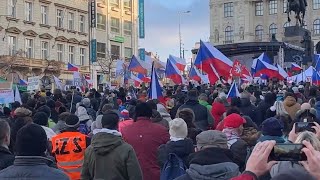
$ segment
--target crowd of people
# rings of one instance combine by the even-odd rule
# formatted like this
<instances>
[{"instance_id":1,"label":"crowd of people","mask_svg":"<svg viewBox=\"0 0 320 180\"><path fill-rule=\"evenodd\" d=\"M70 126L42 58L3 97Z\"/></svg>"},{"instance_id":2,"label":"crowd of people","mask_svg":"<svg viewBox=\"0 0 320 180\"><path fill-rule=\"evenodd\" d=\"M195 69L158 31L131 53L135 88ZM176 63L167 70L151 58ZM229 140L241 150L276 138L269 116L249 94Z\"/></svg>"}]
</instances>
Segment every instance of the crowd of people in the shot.
<instances>
[{"instance_id":1,"label":"crowd of people","mask_svg":"<svg viewBox=\"0 0 320 180\"><path fill-rule=\"evenodd\" d=\"M76 90L62 91L57 89L52 92L43 90L35 94L22 93L21 103L17 102L11 103L10 108L1 106L0 111L0 179L79 180L92 180L96 179L113 180L190 180L223 179L244 180L320 179L320 88L306 84L288 86L270 82L268 86L262 85L249 85L240 89L240 97L226 98L230 85L219 84L214 86L202 85L195 87L191 84L185 86L163 87L163 99L148 99L148 88L143 86L138 89L131 87L126 89L121 87L115 90L106 89L103 93L93 89L81 93ZM306 156L306 161L272 161L269 156L277 143L296 144L304 144L302 151ZM294 125L298 122L314 122L310 130L297 132Z\"/></svg>"}]
</instances>

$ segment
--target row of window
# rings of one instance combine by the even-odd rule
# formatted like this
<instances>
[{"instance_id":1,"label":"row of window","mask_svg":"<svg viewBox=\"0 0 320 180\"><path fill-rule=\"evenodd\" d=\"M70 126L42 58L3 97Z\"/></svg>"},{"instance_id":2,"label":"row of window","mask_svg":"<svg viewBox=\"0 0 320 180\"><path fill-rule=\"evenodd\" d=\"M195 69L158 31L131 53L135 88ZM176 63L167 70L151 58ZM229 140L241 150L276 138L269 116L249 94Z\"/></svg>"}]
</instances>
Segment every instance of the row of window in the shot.
<instances>
[{"instance_id":1,"label":"row of window","mask_svg":"<svg viewBox=\"0 0 320 180\"><path fill-rule=\"evenodd\" d=\"M228 42L232 42L234 38L234 32L232 27L231 26L227 26L225 29L225 41ZM257 25L255 29L255 34L256 40L260 40L260 42L263 38L263 26L261 25ZM313 31L314 35L320 35L320 19L316 19L313 24ZM269 27L269 34L271 38L272 34L277 34L277 25L273 23ZM283 28L291 26L289 22L286 22L283 26ZM215 40L216 42L218 37L214 37L217 39ZM215 33L218 34L218 32Z\"/></svg>"},{"instance_id":2,"label":"row of window","mask_svg":"<svg viewBox=\"0 0 320 180\"><path fill-rule=\"evenodd\" d=\"M59 28L64 28L64 24L67 20L67 24L68 30L75 31L77 31L76 25L75 24L77 11L70 11L66 13L66 10L57 8L56 11L56 26ZM29 22L33 22L34 20L34 6L33 1L25 1L24 4L25 8L24 13L24 20ZM47 25L49 25L49 6L47 5L40 5L41 20L40 24ZM17 18L17 14L16 1L18 0L9 0L8 7L8 14L12 17ZM79 13L78 18L79 24L78 31L83 33L87 32L86 31L86 19L85 15ZM66 17L68 19L65 21Z\"/></svg>"},{"instance_id":3,"label":"row of window","mask_svg":"<svg viewBox=\"0 0 320 180\"><path fill-rule=\"evenodd\" d=\"M234 9L233 2L227 2L229 3L224 3L224 17L233 17L234 15ZM270 15L277 14L278 12L278 0L269 0L268 4L269 12ZM263 1L260 1L255 3L255 15L258 16L263 16L264 10ZM313 9L320 9L320 0L312 0ZM287 10L287 8L288 0L281 0L283 3L283 12L284 14Z\"/></svg>"},{"instance_id":4,"label":"row of window","mask_svg":"<svg viewBox=\"0 0 320 180\"><path fill-rule=\"evenodd\" d=\"M111 17L110 31L114 33L120 33L120 19L115 17ZM106 15L97 13L97 29L104 30L106 30ZM124 20L123 26L124 34L130 36L132 35L132 22Z\"/></svg>"},{"instance_id":5,"label":"row of window","mask_svg":"<svg viewBox=\"0 0 320 180\"><path fill-rule=\"evenodd\" d=\"M123 0L123 4L125 8L131 8L132 6L132 0ZM116 7L118 7L119 9L120 5L120 0L110 0L110 2L111 6Z\"/></svg>"},{"instance_id":6,"label":"row of window","mask_svg":"<svg viewBox=\"0 0 320 180\"><path fill-rule=\"evenodd\" d=\"M68 62L73 64L78 64L78 63L76 63L76 56L78 53L76 53L76 46L72 45L66 45L58 43L51 48L56 50L57 61L66 62L65 59L67 57L64 57L65 53L65 48L67 48L68 57L67 58ZM35 58L35 46L34 39L29 38L25 38L25 52L24 50L25 57L31 59L31 58ZM50 59L50 42L48 41L40 41L41 47L41 53L40 58L45 60ZM9 55L14 56L17 52L17 38L14 36L8 36ZM85 47L79 47L79 60L79 65L85 65L86 61L87 52Z\"/></svg>"},{"instance_id":7,"label":"row of window","mask_svg":"<svg viewBox=\"0 0 320 180\"><path fill-rule=\"evenodd\" d=\"M106 55L107 50L106 43L97 42L97 57L102 58L106 58L107 54ZM111 52L111 58L114 59L119 59L120 57L120 46L116 45L111 45L111 49L110 54ZM132 48L126 47L124 49L124 54L125 58L131 58L133 54L133 52Z\"/></svg>"}]
</instances>

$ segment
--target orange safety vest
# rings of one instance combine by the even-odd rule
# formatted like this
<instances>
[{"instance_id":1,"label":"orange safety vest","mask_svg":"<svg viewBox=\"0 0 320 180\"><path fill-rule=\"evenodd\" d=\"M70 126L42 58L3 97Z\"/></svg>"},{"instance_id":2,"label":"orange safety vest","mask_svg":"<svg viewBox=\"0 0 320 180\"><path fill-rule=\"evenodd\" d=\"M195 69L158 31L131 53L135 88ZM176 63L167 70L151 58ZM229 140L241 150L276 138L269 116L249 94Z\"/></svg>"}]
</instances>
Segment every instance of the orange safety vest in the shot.
<instances>
[{"instance_id":1,"label":"orange safety vest","mask_svg":"<svg viewBox=\"0 0 320 180\"><path fill-rule=\"evenodd\" d=\"M51 143L52 141L52 153L56 155L55 156L57 163L58 168L62 170L69 176L71 180L80 180L82 167L84 159L84 157L86 146L86 135L82 134L79 132L64 132L53 137Z\"/></svg>"}]
</instances>

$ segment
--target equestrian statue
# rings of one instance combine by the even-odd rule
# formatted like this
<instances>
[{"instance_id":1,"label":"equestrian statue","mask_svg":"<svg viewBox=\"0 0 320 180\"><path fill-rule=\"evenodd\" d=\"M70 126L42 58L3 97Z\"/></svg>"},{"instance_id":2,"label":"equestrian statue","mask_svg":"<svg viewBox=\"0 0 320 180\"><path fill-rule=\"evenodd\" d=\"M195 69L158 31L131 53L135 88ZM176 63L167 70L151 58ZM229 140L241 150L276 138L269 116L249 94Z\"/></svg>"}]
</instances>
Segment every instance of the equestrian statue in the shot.
<instances>
[{"instance_id":1,"label":"equestrian statue","mask_svg":"<svg viewBox=\"0 0 320 180\"><path fill-rule=\"evenodd\" d=\"M291 22L291 17L290 19L291 12L292 10L295 14L296 22L297 27L300 23L301 28L302 27L304 26L304 19L306 11L307 4L307 0L288 0L287 5L287 10L286 12L288 16L288 22Z\"/></svg>"}]
</instances>

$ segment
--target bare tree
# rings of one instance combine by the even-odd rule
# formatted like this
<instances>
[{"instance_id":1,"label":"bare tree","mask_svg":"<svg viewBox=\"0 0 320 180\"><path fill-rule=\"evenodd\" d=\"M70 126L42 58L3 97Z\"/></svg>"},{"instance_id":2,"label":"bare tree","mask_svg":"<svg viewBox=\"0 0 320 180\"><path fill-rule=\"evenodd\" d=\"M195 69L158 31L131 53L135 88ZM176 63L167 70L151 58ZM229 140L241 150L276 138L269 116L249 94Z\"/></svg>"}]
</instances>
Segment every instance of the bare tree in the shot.
<instances>
[{"instance_id":1,"label":"bare tree","mask_svg":"<svg viewBox=\"0 0 320 180\"><path fill-rule=\"evenodd\" d=\"M107 49L105 58L99 58L98 56L97 61L102 70L104 74L108 74L109 75L109 79L107 80L111 81L111 71L113 63L120 57L116 55L112 55Z\"/></svg>"}]
</instances>

